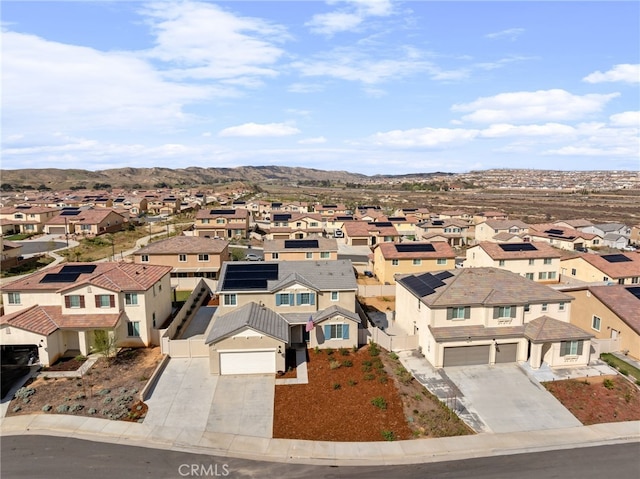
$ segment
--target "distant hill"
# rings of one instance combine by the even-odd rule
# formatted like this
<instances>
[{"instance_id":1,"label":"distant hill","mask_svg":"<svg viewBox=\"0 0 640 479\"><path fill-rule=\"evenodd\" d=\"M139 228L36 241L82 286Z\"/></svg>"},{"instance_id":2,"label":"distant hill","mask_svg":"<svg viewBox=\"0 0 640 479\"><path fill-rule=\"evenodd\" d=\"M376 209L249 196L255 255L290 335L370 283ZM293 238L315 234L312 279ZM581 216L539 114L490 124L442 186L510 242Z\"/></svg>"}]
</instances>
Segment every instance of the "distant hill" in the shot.
<instances>
[{"instance_id":1,"label":"distant hill","mask_svg":"<svg viewBox=\"0 0 640 479\"><path fill-rule=\"evenodd\" d=\"M370 176L344 171L329 171L307 168L279 166L245 166L233 168L210 168L190 167L182 169L158 168L124 168L93 171L74 169L36 169L0 170L0 183L14 187L30 186L37 188L42 185L55 190L69 189L82 186L90 188L97 184L107 184L115 188L129 188L135 185L141 188L150 188L157 184L164 183L172 187L206 185L232 181L241 181L259 184L264 183L332 182L351 183L365 183L378 180L396 178L403 181L414 181L423 180L436 175L441 176L446 173L417 174L401 175L380 175Z\"/></svg>"}]
</instances>

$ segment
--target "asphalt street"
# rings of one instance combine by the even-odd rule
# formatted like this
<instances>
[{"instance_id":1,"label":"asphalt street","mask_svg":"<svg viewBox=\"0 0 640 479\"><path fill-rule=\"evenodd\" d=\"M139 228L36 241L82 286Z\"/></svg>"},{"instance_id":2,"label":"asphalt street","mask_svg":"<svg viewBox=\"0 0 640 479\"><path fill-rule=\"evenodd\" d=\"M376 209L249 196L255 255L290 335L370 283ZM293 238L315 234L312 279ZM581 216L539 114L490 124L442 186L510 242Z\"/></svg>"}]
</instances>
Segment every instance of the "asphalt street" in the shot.
<instances>
[{"instance_id":1,"label":"asphalt street","mask_svg":"<svg viewBox=\"0 0 640 479\"><path fill-rule=\"evenodd\" d=\"M139 478L170 479L185 477L226 477L234 479L251 478L283 478L331 479L344 478L369 479L442 479L449 478L500 479L537 479L554 477L587 479L607 477L626 478L640 477L640 443L632 443L492 457L437 463L396 466L335 467L262 462L156 449L151 449L57 437L30 435L4 436L0 444L2 479L33 479L57 477L68 479L87 479Z\"/></svg>"}]
</instances>

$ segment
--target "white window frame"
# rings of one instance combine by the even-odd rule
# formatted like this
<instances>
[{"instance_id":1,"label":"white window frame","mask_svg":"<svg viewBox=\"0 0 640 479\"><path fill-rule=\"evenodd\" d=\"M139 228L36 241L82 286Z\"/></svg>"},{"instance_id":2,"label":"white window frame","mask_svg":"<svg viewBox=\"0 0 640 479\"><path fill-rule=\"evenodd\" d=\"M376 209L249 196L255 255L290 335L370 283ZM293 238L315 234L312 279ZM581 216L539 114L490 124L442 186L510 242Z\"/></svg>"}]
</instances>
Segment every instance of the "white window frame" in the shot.
<instances>
[{"instance_id":1,"label":"white window frame","mask_svg":"<svg viewBox=\"0 0 640 479\"><path fill-rule=\"evenodd\" d=\"M209 254L198 254L198 262L209 262Z\"/></svg>"},{"instance_id":2,"label":"white window frame","mask_svg":"<svg viewBox=\"0 0 640 479\"><path fill-rule=\"evenodd\" d=\"M81 307L81 295L73 294L75 295L68 295L69 299L69 309L80 309ZM75 299L77 299L77 304L73 304Z\"/></svg>"},{"instance_id":3,"label":"white window frame","mask_svg":"<svg viewBox=\"0 0 640 479\"><path fill-rule=\"evenodd\" d=\"M331 301L339 301L339 292L337 291L331 291L331 293L330 297Z\"/></svg>"},{"instance_id":4,"label":"white window frame","mask_svg":"<svg viewBox=\"0 0 640 479\"><path fill-rule=\"evenodd\" d=\"M591 328L596 331L600 332L601 330L601 318L595 315L592 316Z\"/></svg>"},{"instance_id":5,"label":"white window frame","mask_svg":"<svg viewBox=\"0 0 640 479\"><path fill-rule=\"evenodd\" d=\"M125 305L128 306L137 306L138 304L138 294L136 293L125 293Z\"/></svg>"},{"instance_id":6,"label":"white window frame","mask_svg":"<svg viewBox=\"0 0 640 479\"><path fill-rule=\"evenodd\" d=\"M144 254L142 254L140 260L141 258L141 262L149 262L149 256Z\"/></svg>"},{"instance_id":7,"label":"white window frame","mask_svg":"<svg viewBox=\"0 0 640 479\"><path fill-rule=\"evenodd\" d=\"M528 265L529 264L531 266L533 266L535 263L535 259L529 259Z\"/></svg>"},{"instance_id":8,"label":"white window frame","mask_svg":"<svg viewBox=\"0 0 640 479\"><path fill-rule=\"evenodd\" d=\"M397 259L392 259L392 266L398 266L399 264L399 260Z\"/></svg>"},{"instance_id":9,"label":"white window frame","mask_svg":"<svg viewBox=\"0 0 640 479\"><path fill-rule=\"evenodd\" d=\"M543 312L547 312L548 310L548 303L542 303L541 307L541 311Z\"/></svg>"},{"instance_id":10,"label":"white window frame","mask_svg":"<svg viewBox=\"0 0 640 479\"><path fill-rule=\"evenodd\" d=\"M499 306L498 309L499 312L498 315L499 318L511 318L511 314L512 306Z\"/></svg>"},{"instance_id":11,"label":"white window frame","mask_svg":"<svg viewBox=\"0 0 640 479\"><path fill-rule=\"evenodd\" d=\"M506 261L504 259L500 259L502 260L499 260L499 265L500 267L504 267L506 265Z\"/></svg>"},{"instance_id":12,"label":"white window frame","mask_svg":"<svg viewBox=\"0 0 640 479\"><path fill-rule=\"evenodd\" d=\"M323 259L329 259L330 257L330 252L328 252L322 251L324 252L320 252L320 258Z\"/></svg>"},{"instance_id":13,"label":"white window frame","mask_svg":"<svg viewBox=\"0 0 640 479\"><path fill-rule=\"evenodd\" d=\"M272 252L272 259L274 260L279 259L279 254L278 252L274 252L273 254Z\"/></svg>"},{"instance_id":14,"label":"white window frame","mask_svg":"<svg viewBox=\"0 0 640 479\"><path fill-rule=\"evenodd\" d=\"M15 305L19 305L21 304L21 300L20 293L18 292L9 292L8 295L8 304Z\"/></svg>"},{"instance_id":15,"label":"white window frame","mask_svg":"<svg viewBox=\"0 0 640 479\"><path fill-rule=\"evenodd\" d=\"M564 302L560 302L558 306L558 310L561 311L565 311L566 309L565 305L567 304Z\"/></svg>"},{"instance_id":16,"label":"white window frame","mask_svg":"<svg viewBox=\"0 0 640 479\"><path fill-rule=\"evenodd\" d=\"M227 306L237 306L237 296L234 292L233 294L224 294L224 305Z\"/></svg>"},{"instance_id":17,"label":"white window frame","mask_svg":"<svg viewBox=\"0 0 640 479\"><path fill-rule=\"evenodd\" d=\"M535 280L535 276L534 273L525 273L525 278L530 280L533 281Z\"/></svg>"},{"instance_id":18,"label":"white window frame","mask_svg":"<svg viewBox=\"0 0 640 479\"><path fill-rule=\"evenodd\" d=\"M306 252L305 254L305 258L308 259L313 259L313 253L311 252Z\"/></svg>"},{"instance_id":19,"label":"white window frame","mask_svg":"<svg viewBox=\"0 0 640 479\"><path fill-rule=\"evenodd\" d=\"M111 303L110 296L112 295L103 294L99 294L101 295L96 295L97 298L99 298L99 304L100 302L99 308L109 308L111 307ZM104 298L106 298L106 303L105 305Z\"/></svg>"},{"instance_id":20,"label":"white window frame","mask_svg":"<svg viewBox=\"0 0 640 479\"><path fill-rule=\"evenodd\" d=\"M413 259L412 262L413 265L416 266L420 266L422 264L422 260L420 259Z\"/></svg>"},{"instance_id":21,"label":"white window frame","mask_svg":"<svg viewBox=\"0 0 640 479\"><path fill-rule=\"evenodd\" d=\"M552 258L544 258L543 264L545 265L549 265L552 264Z\"/></svg>"},{"instance_id":22,"label":"white window frame","mask_svg":"<svg viewBox=\"0 0 640 479\"><path fill-rule=\"evenodd\" d=\"M330 324L330 337L324 339L333 340L342 340L343 338L343 328L344 324L342 323L338 323L340 324ZM339 335L338 333L339 330Z\"/></svg>"},{"instance_id":23,"label":"white window frame","mask_svg":"<svg viewBox=\"0 0 640 479\"><path fill-rule=\"evenodd\" d=\"M179 254L178 262L187 262L187 255L185 254Z\"/></svg>"},{"instance_id":24,"label":"white window frame","mask_svg":"<svg viewBox=\"0 0 640 479\"><path fill-rule=\"evenodd\" d=\"M299 305L311 305L311 295L314 293L308 292L301 292L299 297L300 301ZM308 299L306 303L304 299L305 298L305 294Z\"/></svg>"},{"instance_id":25,"label":"white window frame","mask_svg":"<svg viewBox=\"0 0 640 479\"><path fill-rule=\"evenodd\" d=\"M451 319L454 320L464 320L465 318L465 307L463 306L461 307L452 307L452 315Z\"/></svg>"},{"instance_id":26,"label":"white window frame","mask_svg":"<svg viewBox=\"0 0 640 479\"><path fill-rule=\"evenodd\" d=\"M438 265L446 265L447 261L447 259L445 258L437 258L436 263Z\"/></svg>"}]
</instances>

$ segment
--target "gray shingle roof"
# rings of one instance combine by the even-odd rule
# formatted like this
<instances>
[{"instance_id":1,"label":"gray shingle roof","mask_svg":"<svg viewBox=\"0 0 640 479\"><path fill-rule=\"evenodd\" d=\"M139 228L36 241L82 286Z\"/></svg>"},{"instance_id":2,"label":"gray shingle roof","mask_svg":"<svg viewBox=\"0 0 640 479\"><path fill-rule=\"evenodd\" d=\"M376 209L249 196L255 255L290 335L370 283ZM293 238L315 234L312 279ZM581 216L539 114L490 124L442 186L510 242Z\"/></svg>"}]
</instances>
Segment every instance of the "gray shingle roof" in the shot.
<instances>
[{"instance_id":1,"label":"gray shingle roof","mask_svg":"<svg viewBox=\"0 0 640 479\"><path fill-rule=\"evenodd\" d=\"M208 253L212 254L221 253L226 248L229 243L224 240L215 239L193 236L177 236L152 243L137 251L135 255L148 254L191 254Z\"/></svg>"},{"instance_id":2,"label":"gray shingle roof","mask_svg":"<svg viewBox=\"0 0 640 479\"><path fill-rule=\"evenodd\" d=\"M270 309L259 305L255 302L251 302L231 312L216 318L205 342L207 344L214 343L239 331L247 327L271 337L282 340L288 344L290 336L289 324L284 318Z\"/></svg>"},{"instance_id":3,"label":"gray shingle roof","mask_svg":"<svg viewBox=\"0 0 640 479\"><path fill-rule=\"evenodd\" d=\"M360 317L355 313L349 311L342 307L335 305L325 309L311 313L283 313L282 315L287 322L292 325L299 324L306 324L310 316L315 324L330 318L336 315L340 315L355 322L360 323Z\"/></svg>"}]
</instances>

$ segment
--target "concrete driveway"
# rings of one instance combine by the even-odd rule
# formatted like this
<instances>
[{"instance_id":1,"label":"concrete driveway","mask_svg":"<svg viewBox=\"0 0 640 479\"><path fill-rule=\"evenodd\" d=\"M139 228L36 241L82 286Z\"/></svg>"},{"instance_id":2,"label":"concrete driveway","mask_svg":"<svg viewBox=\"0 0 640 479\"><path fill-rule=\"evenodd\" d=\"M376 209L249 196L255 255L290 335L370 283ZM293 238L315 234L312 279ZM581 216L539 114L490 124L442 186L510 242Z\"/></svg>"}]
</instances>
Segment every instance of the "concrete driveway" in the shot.
<instances>
[{"instance_id":1,"label":"concrete driveway","mask_svg":"<svg viewBox=\"0 0 640 479\"><path fill-rule=\"evenodd\" d=\"M534 379L530 379L517 364L500 364L492 366L487 365L452 367L445 368L443 373L458 387L462 394L458 399L468 410L476 413L493 432L497 433L551 429L582 426L580 422Z\"/></svg>"},{"instance_id":2,"label":"concrete driveway","mask_svg":"<svg viewBox=\"0 0 640 479\"><path fill-rule=\"evenodd\" d=\"M273 433L273 424L275 385L275 375L230 375L218 377L218 382L206 428L207 431L271 438Z\"/></svg>"},{"instance_id":3,"label":"concrete driveway","mask_svg":"<svg viewBox=\"0 0 640 479\"><path fill-rule=\"evenodd\" d=\"M209 358L171 358L146 403L150 407L144 423L151 426L162 426L180 428L189 428L195 430L271 438L273 429L273 418L275 387L275 375L265 375L216 376L209 373Z\"/></svg>"}]
</instances>

